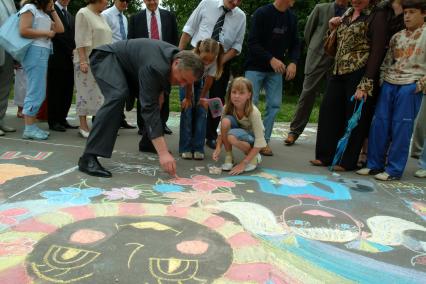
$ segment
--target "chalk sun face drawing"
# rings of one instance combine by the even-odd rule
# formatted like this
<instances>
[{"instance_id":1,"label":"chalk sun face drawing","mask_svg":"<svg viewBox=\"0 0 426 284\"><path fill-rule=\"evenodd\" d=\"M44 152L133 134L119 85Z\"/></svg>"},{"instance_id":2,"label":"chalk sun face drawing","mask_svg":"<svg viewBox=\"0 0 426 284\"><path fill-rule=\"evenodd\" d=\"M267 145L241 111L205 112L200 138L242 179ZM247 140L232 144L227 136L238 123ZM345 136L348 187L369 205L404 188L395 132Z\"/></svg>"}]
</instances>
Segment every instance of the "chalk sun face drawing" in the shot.
<instances>
[{"instance_id":1,"label":"chalk sun face drawing","mask_svg":"<svg viewBox=\"0 0 426 284\"><path fill-rule=\"evenodd\" d=\"M194 283L208 283L224 274L232 263L233 252L230 246L221 235L206 227L191 221L172 217L157 216L153 217L103 217L79 221L63 227L52 234L40 240L27 259L27 270L36 279L59 283L69 283L77 281L79 283L110 283L111 279L117 279L122 283L139 283L141 278L147 283Z\"/></svg>"}]
</instances>

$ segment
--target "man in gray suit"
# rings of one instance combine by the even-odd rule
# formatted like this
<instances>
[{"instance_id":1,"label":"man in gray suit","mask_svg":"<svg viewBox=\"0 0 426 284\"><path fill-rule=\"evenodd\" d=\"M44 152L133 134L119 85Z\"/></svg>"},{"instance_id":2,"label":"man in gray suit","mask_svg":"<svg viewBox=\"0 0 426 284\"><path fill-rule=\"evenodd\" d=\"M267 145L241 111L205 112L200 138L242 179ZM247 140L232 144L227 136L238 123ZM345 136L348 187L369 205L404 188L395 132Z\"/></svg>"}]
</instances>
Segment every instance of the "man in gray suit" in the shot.
<instances>
[{"instance_id":1,"label":"man in gray suit","mask_svg":"<svg viewBox=\"0 0 426 284\"><path fill-rule=\"evenodd\" d=\"M0 47L0 136L4 135L6 131L7 132L13 132L17 130L5 125L3 120L5 116L8 104L8 99L9 93L13 79L13 60L11 56ZM13 0L0 0L0 26L2 26L7 19L13 14L16 13L15 5Z\"/></svg>"},{"instance_id":2,"label":"man in gray suit","mask_svg":"<svg viewBox=\"0 0 426 284\"><path fill-rule=\"evenodd\" d=\"M176 176L176 162L169 152L163 136L163 126L160 115L160 93L165 92L170 92L171 85L179 85L183 87L188 84L192 84L204 74L204 66L199 56L190 51L180 51L177 47L162 41L147 39L134 39L125 41L119 41L113 44L101 46L93 50L90 56L90 65L95 79L105 98L104 103L97 113L92 130L88 138L85 151L78 164L79 170L93 176L106 177L111 177L111 173L101 166L97 159L98 156L110 158L113 150L121 120L121 111L124 106L126 98L132 93L138 93L141 106L141 115L146 124L147 136L152 142L159 156L160 166L172 176Z\"/></svg>"},{"instance_id":3,"label":"man in gray suit","mask_svg":"<svg viewBox=\"0 0 426 284\"><path fill-rule=\"evenodd\" d=\"M284 142L288 146L293 145L308 123L310 115L312 111L316 95L320 86L321 80L327 77L328 73L332 66L333 62L333 58L324 53L324 40L328 27L328 21L333 17L338 16L342 16L347 8L348 0L337 0L330 3L321 3L316 5L309 16L305 27L304 34L305 41L308 47L304 73L305 73L302 92L300 96L295 114L290 126L290 132Z\"/></svg>"}]
</instances>

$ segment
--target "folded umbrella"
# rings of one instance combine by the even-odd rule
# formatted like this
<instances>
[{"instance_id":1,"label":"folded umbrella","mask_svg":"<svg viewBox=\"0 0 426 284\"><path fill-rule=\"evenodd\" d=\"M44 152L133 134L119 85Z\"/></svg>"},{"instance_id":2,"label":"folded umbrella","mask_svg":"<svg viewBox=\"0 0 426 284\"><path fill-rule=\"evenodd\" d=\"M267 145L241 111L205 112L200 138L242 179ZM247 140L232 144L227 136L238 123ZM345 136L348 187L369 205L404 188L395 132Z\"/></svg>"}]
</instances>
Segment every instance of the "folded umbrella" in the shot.
<instances>
[{"instance_id":1,"label":"folded umbrella","mask_svg":"<svg viewBox=\"0 0 426 284\"><path fill-rule=\"evenodd\" d=\"M363 104L364 102L363 100L359 100L355 103L354 112L352 116L348 121L347 127L346 128L345 133L342 138L338 142L334 158L329 170L333 170L333 167L341 162L343 155L345 151L352 131L358 124L358 122L361 116ZM353 101L355 96L351 96L351 101Z\"/></svg>"}]
</instances>

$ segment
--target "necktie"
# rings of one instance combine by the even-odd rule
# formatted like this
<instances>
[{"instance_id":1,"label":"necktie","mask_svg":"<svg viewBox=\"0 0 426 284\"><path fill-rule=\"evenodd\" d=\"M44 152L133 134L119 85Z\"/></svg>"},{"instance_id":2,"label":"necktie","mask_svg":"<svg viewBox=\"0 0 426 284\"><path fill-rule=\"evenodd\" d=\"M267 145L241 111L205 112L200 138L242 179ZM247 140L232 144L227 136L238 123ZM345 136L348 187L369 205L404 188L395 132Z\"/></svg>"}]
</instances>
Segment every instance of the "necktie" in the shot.
<instances>
[{"instance_id":1,"label":"necktie","mask_svg":"<svg viewBox=\"0 0 426 284\"><path fill-rule=\"evenodd\" d=\"M159 34L158 26L156 17L155 12L152 12L151 17L151 39L155 39L159 40L160 39Z\"/></svg>"},{"instance_id":2,"label":"necktie","mask_svg":"<svg viewBox=\"0 0 426 284\"><path fill-rule=\"evenodd\" d=\"M65 9L62 9L62 10L64 17L64 24L67 26L69 26L69 22L67 13Z\"/></svg>"},{"instance_id":3,"label":"necktie","mask_svg":"<svg viewBox=\"0 0 426 284\"><path fill-rule=\"evenodd\" d=\"M120 32L122 40L125 40L127 38L124 26L123 17L124 16L120 13L118 14L119 20Z\"/></svg>"},{"instance_id":4,"label":"necktie","mask_svg":"<svg viewBox=\"0 0 426 284\"><path fill-rule=\"evenodd\" d=\"M217 41L219 41L219 36L223 26L226 14L231 11L231 10L223 6L222 5L223 11L223 12L221 16L218 19L214 27L211 38Z\"/></svg>"}]
</instances>

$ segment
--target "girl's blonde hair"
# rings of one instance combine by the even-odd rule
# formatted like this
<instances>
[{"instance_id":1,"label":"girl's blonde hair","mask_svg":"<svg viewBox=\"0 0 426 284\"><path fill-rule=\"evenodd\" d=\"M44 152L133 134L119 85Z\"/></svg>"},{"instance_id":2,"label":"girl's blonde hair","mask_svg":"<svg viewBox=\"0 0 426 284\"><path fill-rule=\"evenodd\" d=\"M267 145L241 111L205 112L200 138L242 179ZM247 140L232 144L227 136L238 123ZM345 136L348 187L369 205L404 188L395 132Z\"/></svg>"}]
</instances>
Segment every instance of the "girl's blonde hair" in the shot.
<instances>
[{"instance_id":1,"label":"girl's blonde hair","mask_svg":"<svg viewBox=\"0 0 426 284\"><path fill-rule=\"evenodd\" d=\"M211 53L215 55L216 57L216 70L215 79L217 80L221 77L223 70L222 57L223 59L224 54L224 50L223 45L215 40L214 39L208 38L209 39L199 40L196 46L194 52L199 55L203 52L207 53Z\"/></svg>"},{"instance_id":2,"label":"girl's blonde hair","mask_svg":"<svg viewBox=\"0 0 426 284\"><path fill-rule=\"evenodd\" d=\"M238 77L234 79L233 79L228 87L227 94L226 93L225 103L224 114L227 115L234 115L235 110L231 100L231 93L233 89L236 89L241 91L246 90L251 94L250 98L246 101L246 103L244 107L244 116L248 117L251 113L253 110L253 89L251 81L244 77Z\"/></svg>"}]
</instances>

